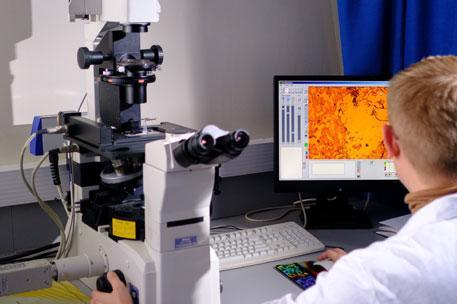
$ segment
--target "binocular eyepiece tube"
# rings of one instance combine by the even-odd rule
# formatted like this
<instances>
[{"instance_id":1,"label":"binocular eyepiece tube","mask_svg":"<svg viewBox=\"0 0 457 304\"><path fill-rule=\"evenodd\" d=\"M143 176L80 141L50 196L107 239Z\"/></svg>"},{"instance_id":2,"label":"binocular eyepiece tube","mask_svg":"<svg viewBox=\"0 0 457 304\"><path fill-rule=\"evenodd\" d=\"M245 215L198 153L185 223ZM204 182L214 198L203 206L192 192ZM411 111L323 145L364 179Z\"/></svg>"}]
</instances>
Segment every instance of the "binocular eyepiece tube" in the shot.
<instances>
[{"instance_id":1,"label":"binocular eyepiece tube","mask_svg":"<svg viewBox=\"0 0 457 304\"><path fill-rule=\"evenodd\" d=\"M236 157L248 146L250 137L246 131L241 129L236 130L230 133L219 128L213 125L209 125L204 128L179 144L173 151L175 159L181 167L188 167L197 164L214 164L221 163Z\"/></svg>"}]
</instances>

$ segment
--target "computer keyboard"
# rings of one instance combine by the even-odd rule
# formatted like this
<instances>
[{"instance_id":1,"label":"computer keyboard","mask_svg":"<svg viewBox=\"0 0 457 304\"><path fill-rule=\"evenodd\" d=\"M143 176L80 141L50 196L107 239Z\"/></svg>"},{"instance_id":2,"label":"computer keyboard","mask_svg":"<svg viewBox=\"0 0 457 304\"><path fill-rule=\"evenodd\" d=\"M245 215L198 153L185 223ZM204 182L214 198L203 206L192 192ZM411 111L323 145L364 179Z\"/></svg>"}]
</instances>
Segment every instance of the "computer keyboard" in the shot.
<instances>
[{"instance_id":1,"label":"computer keyboard","mask_svg":"<svg viewBox=\"0 0 457 304\"><path fill-rule=\"evenodd\" d=\"M226 233L217 234L210 237L210 244L214 249L220 260L220 270L226 270L264 263L311 253L324 250L325 246L320 241L307 231L297 224L293 222L284 223L237 231Z\"/></svg>"}]
</instances>

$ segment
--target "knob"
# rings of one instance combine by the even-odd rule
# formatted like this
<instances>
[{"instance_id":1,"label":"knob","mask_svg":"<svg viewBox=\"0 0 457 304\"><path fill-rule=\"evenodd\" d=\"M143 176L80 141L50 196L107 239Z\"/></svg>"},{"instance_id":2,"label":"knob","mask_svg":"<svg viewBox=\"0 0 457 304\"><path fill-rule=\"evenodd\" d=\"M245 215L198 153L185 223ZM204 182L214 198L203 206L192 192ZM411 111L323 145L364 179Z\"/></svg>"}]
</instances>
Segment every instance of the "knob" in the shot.
<instances>
[{"instance_id":1,"label":"knob","mask_svg":"<svg viewBox=\"0 0 457 304\"><path fill-rule=\"evenodd\" d=\"M150 49L144 50L141 51L142 57L144 59L149 60L153 62L157 65L161 65L162 64L164 59L164 55L162 47L159 45L152 45Z\"/></svg>"},{"instance_id":2,"label":"knob","mask_svg":"<svg viewBox=\"0 0 457 304\"><path fill-rule=\"evenodd\" d=\"M86 47L82 47L78 49L77 57L78 63L78 64L81 69L88 69L91 65L96 64L101 64L106 58L101 51L91 51Z\"/></svg>"},{"instance_id":3,"label":"knob","mask_svg":"<svg viewBox=\"0 0 457 304\"><path fill-rule=\"evenodd\" d=\"M101 292L110 293L113 291L112 287L110 283L107 278L107 273L104 273L103 275L98 278L96 282L97 290ZM118 277L124 284L125 286L126 284L127 286L125 277L122 271L120 270L114 270L114 272Z\"/></svg>"}]
</instances>

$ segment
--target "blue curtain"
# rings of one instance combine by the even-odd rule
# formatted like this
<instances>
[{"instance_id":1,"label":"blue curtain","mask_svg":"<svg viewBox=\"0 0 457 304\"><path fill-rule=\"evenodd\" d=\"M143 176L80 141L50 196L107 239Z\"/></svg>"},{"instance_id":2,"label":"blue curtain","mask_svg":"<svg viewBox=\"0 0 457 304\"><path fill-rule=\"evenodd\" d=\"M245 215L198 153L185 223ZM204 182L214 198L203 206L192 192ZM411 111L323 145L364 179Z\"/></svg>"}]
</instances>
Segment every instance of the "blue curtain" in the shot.
<instances>
[{"instance_id":1,"label":"blue curtain","mask_svg":"<svg viewBox=\"0 0 457 304\"><path fill-rule=\"evenodd\" d=\"M345 75L382 75L389 76L417 61L424 57L431 55L445 55L452 54L457 55L457 0L338 0L338 10L344 71Z\"/></svg>"}]
</instances>

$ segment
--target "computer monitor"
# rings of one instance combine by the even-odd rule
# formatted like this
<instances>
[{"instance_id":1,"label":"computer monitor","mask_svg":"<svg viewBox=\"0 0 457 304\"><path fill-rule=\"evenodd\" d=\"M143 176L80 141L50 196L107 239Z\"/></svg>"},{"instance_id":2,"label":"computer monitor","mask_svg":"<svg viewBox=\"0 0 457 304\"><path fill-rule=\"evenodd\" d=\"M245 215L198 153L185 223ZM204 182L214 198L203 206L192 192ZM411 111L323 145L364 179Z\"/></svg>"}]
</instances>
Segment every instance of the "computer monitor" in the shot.
<instances>
[{"instance_id":1,"label":"computer monitor","mask_svg":"<svg viewBox=\"0 0 457 304\"><path fill-rule=\"evenodd\" d=\"M382 139L382 127L387 121L387 93L388 81L384 79L364 77L330 76L274 76L274 100L275 190L279 192L325 193L358 192L374 191L394 187L401 189L393 162L389 160Z\"/></svg>"}]
</instances>

